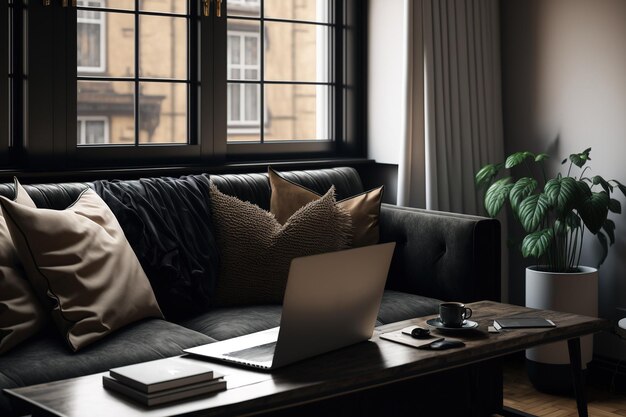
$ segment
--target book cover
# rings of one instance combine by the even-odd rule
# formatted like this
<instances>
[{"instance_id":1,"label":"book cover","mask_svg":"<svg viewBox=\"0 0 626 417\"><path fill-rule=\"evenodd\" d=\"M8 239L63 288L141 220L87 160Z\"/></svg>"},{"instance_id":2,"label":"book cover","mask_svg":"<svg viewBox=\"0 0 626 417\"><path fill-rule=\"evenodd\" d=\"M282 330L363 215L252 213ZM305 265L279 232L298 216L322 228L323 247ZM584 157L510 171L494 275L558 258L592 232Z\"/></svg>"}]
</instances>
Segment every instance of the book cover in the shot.
<instances>
[{"instance_id":1,"label":"book cover","mask_svg":"<svg viewBox=\"0 0 626 417\"><path fill-rule=\"evenodd\" d=\"M107 376L103 376L103 386L107 389L114 391L143 404L149 406L153 406L214 392L226 389L226 382L222 377L212 380L170 389L148 394L135 389L120 382L113 378Z\"/></svg>"},{"instance_id":2,"label":"book cover","mask_svg":"<svg viewBox=\"0 0 626 417\"><path fill-rule=\"evenodd\" d=\"M109 371L110 376L120 382L144 393L152 393L191 384L213 380L214 378L212 367L210 364L200 361L187 358L175 357L157 360L122 367L114 368Z\"/></svg>"},{"instance_id":3,"label":"book cover","mask_svg":"<svg viewBox=\"0 0 626 417\"><path fill-rule=\"evenodd\" d=\"M539 328L545 328L556 327L555 323L550 320L544 318L538 317L515 317L513 318L503 318L494 320L493 326L498 330L503 329Z\"/></svg>"}]
</instances>

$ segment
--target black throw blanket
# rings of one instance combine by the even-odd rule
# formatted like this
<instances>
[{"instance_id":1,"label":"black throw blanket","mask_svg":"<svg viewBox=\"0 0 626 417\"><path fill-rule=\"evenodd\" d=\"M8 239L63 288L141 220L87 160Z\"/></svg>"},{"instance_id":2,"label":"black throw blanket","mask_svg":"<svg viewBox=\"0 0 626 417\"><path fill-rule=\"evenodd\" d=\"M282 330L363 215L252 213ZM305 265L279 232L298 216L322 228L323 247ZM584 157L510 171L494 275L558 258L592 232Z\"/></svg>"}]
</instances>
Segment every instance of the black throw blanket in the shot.
<instances>
[{"instance_id":1,"label":"black throw blanket","mask_svg":"<svg viewBox=\"0 0 626 417\"><path fill-rule=\"evenodd\" d=\"M214 237L209 198L209 179L205 176L189 176L178 178L152 178L135 181L95 181L95 190L108 205L116 217L150 281L162 311L167 319L174 320L206 311L210 306L218 276L219 260L218 249Z\"/></svg>"}]
</instances>

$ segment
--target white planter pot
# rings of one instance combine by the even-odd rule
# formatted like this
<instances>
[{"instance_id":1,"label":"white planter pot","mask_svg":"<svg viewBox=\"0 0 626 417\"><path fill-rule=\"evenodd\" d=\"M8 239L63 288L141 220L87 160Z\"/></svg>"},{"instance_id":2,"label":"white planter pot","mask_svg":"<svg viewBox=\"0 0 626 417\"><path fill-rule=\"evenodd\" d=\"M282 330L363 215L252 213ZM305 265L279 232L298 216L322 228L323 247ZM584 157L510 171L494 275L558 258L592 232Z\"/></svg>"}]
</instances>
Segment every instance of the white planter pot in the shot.
<instances>
[{"instance_id":1,"label":"white planter pot","mask_svg":"<svg viewBox=\"0 0 626 417\"><path fill-rule=\"evenodd\" d=\"M598 272L596 268L586 267L581 267L579 273L562 273L544 272L532 267L526 268L526 307L545 309L596 317L598 313ZM566 342L557 342L526 350L526 358L533 361L544 364L564 365L569 364L569 356ZM593 335L581 337L581 348L583 369L591 361L593 353Z\"/></svg>"}]
</instances>

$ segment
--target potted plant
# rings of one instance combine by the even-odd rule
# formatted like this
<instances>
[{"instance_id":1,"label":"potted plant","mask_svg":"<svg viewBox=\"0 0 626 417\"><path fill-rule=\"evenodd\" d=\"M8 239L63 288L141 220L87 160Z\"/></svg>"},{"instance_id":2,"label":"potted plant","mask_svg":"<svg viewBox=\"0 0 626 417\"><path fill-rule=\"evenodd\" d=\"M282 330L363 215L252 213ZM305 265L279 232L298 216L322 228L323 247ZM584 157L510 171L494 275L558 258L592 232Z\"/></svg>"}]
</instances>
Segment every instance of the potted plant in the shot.
<instances>
[{"instance_id":1,"label":"potted plant","mask_svg":"<svg viewBox=\"0 0 626 417\"><path fill-rule=\"evenodd\" d=\"M606 180L598 175L592 175L588 164L591 147L582 152L573 154L561 162L567 171L550 178L546 175L545 162L549 157L546 153L535 154L527 151L517 152L507 157L504 163L486 165L477 172L475 178L477 186L487 188L484 197L485 209L490 216L495 217L508 202L514 218L520 223L525 232L521 245L522 256L536 259L535 265L526 269L526 306L535 308L548 309L593 316L597 316L598 284L598 272L596 267L580 266L580 260L586 231L596 236L602 249L597 268L606 258L609 248L615 241L615 224L608 216L609 212L621 214L621 203L610 196L618 189L626 196L626 186L616 180ZM569 357L566 344L563 342L526 350L527 367L531 381L540 390L555 392L570 391ZM593 347L590 335L581 340L583 367L591 361ZM521 165L529 175L515 178L508 172L501 176L501 172Z\"/></svg>"}]
</instances>

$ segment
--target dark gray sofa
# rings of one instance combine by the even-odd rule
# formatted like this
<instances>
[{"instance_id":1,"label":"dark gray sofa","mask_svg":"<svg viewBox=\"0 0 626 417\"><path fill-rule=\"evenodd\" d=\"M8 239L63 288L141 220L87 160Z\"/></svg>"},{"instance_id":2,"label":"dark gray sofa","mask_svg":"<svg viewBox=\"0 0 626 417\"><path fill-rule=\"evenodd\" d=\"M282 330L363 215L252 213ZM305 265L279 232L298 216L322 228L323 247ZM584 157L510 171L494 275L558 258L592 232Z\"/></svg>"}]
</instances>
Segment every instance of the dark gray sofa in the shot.
<instances>
[{"instance_id":1,"label":"dark gray sofa","mask_svg":"<svg viewBox=\"0 0 626 417\"><path fill-rule=\"evenodd\" d=\"M498 300L500 289L500 227L496 220L478 217L405 208L384 204L381 211L380 225L382 242L395 241L397 245L378 319L378 325L435 313L440 299L469 302L484 299ZM226 339L279 325L281 308L277 305L267 305L211 309L202 314L175 323L154 319L135 323L76 353L70 351L52 327L0 357L0 389L29 385L104 371L114 367L181 354L182 349ZM287 178L320 193L335 185L338 199L361 193L364 189L358 174L352 167L285 172ZM265 209L269 208L270 187L265 174L204 175L197 176L207 183L211 178L223 192L252 202ZM94 184L63 183L24 186L39 208L63 209L70 205L84 188ZM501 387L498 374L489 366L455 371L465 376L457 381L463 384L487 380ZM471 398L462 406L479 416L482 412L475 407L480 403L480 410L496 411L502 399L489 388L485 398ZM420 378L412 385L388 389L392 392L414 391L418 387L441 383L441 374L430 379ZM6 396L0 393L0 416L15 414ZM0 184L0 194L12 198L14 193L12 184ZM128 181L141 193L139 181ZM337 404L335 410L345 410L346 405Z\"/></svg>"}]
</instances>

